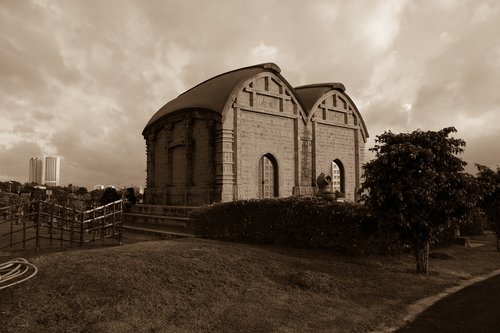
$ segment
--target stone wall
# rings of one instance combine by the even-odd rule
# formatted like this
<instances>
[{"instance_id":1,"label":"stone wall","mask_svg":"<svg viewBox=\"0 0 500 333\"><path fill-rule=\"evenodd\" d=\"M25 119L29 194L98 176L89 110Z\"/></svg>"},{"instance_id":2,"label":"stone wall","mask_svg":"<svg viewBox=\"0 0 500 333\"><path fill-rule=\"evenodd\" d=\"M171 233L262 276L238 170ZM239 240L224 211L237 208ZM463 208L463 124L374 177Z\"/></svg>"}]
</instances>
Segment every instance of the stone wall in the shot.
<instances>
[{"instance_id":1,"label":"stone wall","mask_svg":"<svg viewBox=\"0 0 500 333\"><path fill-rule=\"evenodd\" d=\"M331 90L315 105L309 115L305 112L288 85L271 72L263 72L242 83L239 90L231 95L224 110L218 111L199 109L188 109L174 112L160 119L149 127L145 134L147 158L147 187L145 191L145 204L195 206L207 203L255 198L265 195L259 176L259 161L263 156L272 157L278 171L276 176L278 180L276 196L283 197L298 195L312 196L316 194L315 180L320 173L331 174L331 163L336 160L342 167L344 178L343 189L348 200L354 200L359 185L364 154L365 139L356 109L348 97L338 90Z\"/></svg>"},{"instance_id":2,"label":"stone wall","mask_svg":"<svg viewBox=\"0 0 500 333\"><path fill-rule=\"evenodd\" d=\"M297 123L299 119L298 104L284 84L277 77L268 74L259 76L247 83L237 96L235 103L229 112L234 114L233 118L226 118L233 123L225 126L233 127L236 134L235 141L237 145L234 158L236 162L234 169L235 183L235 198L240 199L258 198L261 194L258 173L259 160L268 153L276 160L278 181L277 196L282 197L291 196L296 182L296 178L299 161L298 160Z\"/></svg>"},{"instance_id":3,"label":"stone wall","mask_svg":"<svg viewBox=\"0 0 500 333\"><path fill-rule=\"evenodd\" d=\"M344 181L342 185L346 199L355 201L359 187L359 181L361 170L361 158L360 153L364 146L363 138L360 133L359 125L359 121L354 111L354 106L349 102L348 98L339 91L333 91L328 93L312 112L312 122L315 154L315 167L316 175L323 173L331 175L331 165L332 161L340 162ZM363 142L362 146L359 142Z\"/></svg>"},{"instance_id":4,"label":"stone wall","mask_svg":"<svg viewBox=\"0 0 500 333\"><path fill-rule=\"evenodd\" d=\"M342 163L344 175L344 187L346 199L353 200L355 191L356 183L355 177L356 173L356 165L354 144L355 140L354 130L349 128L343 128L327 124L317 123L315 132L316 166L316 175L323 173L331 176L331 163L336 160Z\"/></svg>"},{"instance_id":5,"label":"stone wall","mask_svg":"<svg viewBox=\"0 0 500 333\"><path fill-rule=\"evenodd\" d=\"M214 180L215 176L215 147L216 137L215 133L219 117L209 110L187 110L167 117L157 124L147 140L147 169L148 180L145 192L145 204L175 205L199 205L216 201L220 201L220 191L216 188Z\"/></svg>"}]
</instances>

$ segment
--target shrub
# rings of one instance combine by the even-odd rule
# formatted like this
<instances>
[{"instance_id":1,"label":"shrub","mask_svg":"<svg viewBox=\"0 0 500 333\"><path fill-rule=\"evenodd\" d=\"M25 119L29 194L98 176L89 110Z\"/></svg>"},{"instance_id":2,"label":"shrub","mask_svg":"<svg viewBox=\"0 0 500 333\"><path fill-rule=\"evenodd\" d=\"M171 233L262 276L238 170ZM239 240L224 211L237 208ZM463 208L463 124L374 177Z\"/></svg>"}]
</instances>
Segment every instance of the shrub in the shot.
<instances>
[{"instance_id":1,"label":"shrub","mask_svg":"<svg viewBox=\"0 0 500 333\"><path fill-rule=\"evenodd\" d=\"M472 221L469 221L460 225L460 230L462 235L482 235L484 230L483 226L483 222L481 218L478 217Z\"/></svg>"},{"instance_id":2,"label":"shrub","mask_svg":"<svg viewBox=\"0 0 500 333\"><path fill-rule=\"evenodd\" d=\"M367 251L377 228L376 224L365 207L359 204L343 202L332 202L319 198L291 197L282 199L259 199L245 200L209 205L194 211L191 216L191 227L197 236L220 240L296 246L300 247L323 248L330 248L357 253Z\"/></svg>"}]
</instances>

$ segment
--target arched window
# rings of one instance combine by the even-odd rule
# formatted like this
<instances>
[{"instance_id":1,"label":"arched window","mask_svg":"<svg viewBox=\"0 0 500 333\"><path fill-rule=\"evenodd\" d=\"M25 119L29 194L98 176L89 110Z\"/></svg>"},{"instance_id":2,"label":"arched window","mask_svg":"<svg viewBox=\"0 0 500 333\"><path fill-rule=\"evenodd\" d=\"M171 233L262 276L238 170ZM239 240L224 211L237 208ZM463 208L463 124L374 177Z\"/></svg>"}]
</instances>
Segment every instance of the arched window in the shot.
<instances>
[{"instance_id":1,"label":"arched window","mask_svg":"<svg viewBox=\"0 0 500 333\"><path fill-rule=\"evenodd\" d=\"M332 183L332 192L336 192L337 191L341 192L345 194L345 177L343 164L339 161L341 160L335 159L337 160L332 161L331 165Z\"/></svg>"},{"instance_id":2,"label":"arched window","mask_svg":"<svg viewBox=\"0 0 500 333\"><path fill-rule=\"evenodd\" d=\"M258 168L258 174L259 196L261 198L270 198L279 196L279 180L278 167L277 162L273 155L269 154L265 154L260 158Z\"/></svg>"}]
</instances>

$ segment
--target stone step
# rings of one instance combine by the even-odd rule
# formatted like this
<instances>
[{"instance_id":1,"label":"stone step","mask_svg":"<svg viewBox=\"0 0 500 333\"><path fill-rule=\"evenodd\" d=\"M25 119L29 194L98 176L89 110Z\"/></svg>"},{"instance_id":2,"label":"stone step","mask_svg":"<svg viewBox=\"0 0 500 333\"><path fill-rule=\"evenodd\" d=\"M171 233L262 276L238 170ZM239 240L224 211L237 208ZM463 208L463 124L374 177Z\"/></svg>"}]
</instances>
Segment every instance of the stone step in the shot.
<instances>
[{"instance_id":1,"label":"stone step","mask_svg":"<svg viewBox=\"0 0 500 333\"><path fill-rule=\"evenodd\" d=\"M189 217L170 216L151 214L143 214L137 213L127 212L123 214L125 224L129 223L146 224L153 225L168 226L186 228L189 220Z\"/></svg>"},{"instance_id":2,"label":"stone step","mask_svg":"<svg viewBox=\"0 0 500 333\"><path fill-rule=\"evenodd\" d=\"M194 206L175 206L155 205L137 204L129 208L128 213L153 215L166 216L186 217L185 218L189 217L191 212L200 207Z\"/></svg>"},{"instance_id":3,"label":"stone step","mask_svg":"<svg viewBox=\"0 0 500 333\"><path fill-rule=\"evenodd\" d=\"M134 224L135 225L130 225L124 224L122 227L125 232L129 232L142 233L151 234L159 236L164 239L180 238L189 237L195 237L194 235L186 231L187 232L180 231L176 229L171 229L164 227L160 227L148 225L144 225L142 226Z\"/></svg>"}]
</instances>

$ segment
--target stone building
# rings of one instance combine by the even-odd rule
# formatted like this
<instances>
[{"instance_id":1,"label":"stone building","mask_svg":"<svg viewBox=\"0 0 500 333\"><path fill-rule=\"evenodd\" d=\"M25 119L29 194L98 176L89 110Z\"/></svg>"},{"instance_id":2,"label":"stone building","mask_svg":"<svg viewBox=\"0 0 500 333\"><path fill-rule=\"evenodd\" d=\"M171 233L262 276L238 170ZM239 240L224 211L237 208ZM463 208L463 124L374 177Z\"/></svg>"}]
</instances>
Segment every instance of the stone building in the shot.
<instances>
[{"instance_id":1,"label":"stone building","mask_svg":"<svg viewBox=\"0 0 500 333\"><path fill-rule=\"evenodd\" d=\"M190 89L166 104L149 121L142 132L146 141L147 161L147 181L144 196L144 204L195 206L208 203L254 198L283 197L298 195L312 196L317 192L316 179L319 174L333 175L332 190L338 190L344 193L347 200L354 200L360 183L361 166L364 158L364 149L368 133L361 114L341 83L312 84L293 88L282 75L279 67L271 62L234 70L214 77Z\"/></svg>"}]
</instances>

